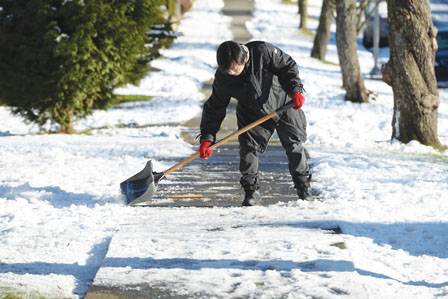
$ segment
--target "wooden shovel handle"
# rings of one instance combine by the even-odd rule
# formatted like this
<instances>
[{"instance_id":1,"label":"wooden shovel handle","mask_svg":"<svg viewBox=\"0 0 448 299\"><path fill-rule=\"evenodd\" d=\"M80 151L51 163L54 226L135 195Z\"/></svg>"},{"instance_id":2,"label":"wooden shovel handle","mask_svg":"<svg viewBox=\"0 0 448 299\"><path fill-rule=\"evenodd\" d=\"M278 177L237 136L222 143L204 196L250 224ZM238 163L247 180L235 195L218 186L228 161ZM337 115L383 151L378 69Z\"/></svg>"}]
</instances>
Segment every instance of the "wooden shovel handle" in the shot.
<instances>
[{"instance_id":1,"label":"wooden shovel handle","mask_svg":"<svg viewBox=\"0 0 448 299\"><path fill-rule=\"evenodd\" d=\"M294 102L290 102L272 112L255 121L235 132L227 136L218 142L209 147L209 149L213 150L244 133L255 127L260 124L278 115L282 112L294 106ZM196 153L191 156L163 172L165 176L171 173L199 157L199 153Z\"/></svg>"}]
</instances>

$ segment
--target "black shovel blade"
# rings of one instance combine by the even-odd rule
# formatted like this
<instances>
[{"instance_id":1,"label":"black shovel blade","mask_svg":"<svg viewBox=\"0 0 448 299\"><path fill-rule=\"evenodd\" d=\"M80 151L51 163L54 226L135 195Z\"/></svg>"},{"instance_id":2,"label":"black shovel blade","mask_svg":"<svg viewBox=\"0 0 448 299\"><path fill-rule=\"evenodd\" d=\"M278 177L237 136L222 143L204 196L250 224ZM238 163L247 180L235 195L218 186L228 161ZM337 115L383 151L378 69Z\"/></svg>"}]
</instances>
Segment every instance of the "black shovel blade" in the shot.
<instances>
[{"instance_id":1,"label":"black shovel blade","mask_svg":"<svg viewBox=\"0 0 448 299\"><path fill-rule=\"evenodd\" d=\"M152 168L152 163L150 159L143 170L131 177L121 183L120 184L121 192L126 196L128 205L134 205L140 203L146 202L151 200L156 190L157 185L159 180L163 177L163 173L153 173Z\"/></svg>"}]
</instances>

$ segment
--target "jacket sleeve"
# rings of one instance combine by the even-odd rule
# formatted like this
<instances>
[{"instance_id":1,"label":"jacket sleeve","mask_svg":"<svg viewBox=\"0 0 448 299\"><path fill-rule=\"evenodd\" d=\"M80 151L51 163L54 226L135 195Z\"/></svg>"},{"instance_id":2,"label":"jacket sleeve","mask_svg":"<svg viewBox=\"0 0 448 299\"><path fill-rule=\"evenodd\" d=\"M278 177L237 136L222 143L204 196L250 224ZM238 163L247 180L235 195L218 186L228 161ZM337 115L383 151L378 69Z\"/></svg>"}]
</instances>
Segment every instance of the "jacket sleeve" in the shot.
<instances>
[{"instance_id":1,"label":"jacket sleeve","mask_svg":"<svg viewBox=\"0 0 448 299\"><path fill-rule=\"evenodd\" d=\"M222 122L226 114L226 109L230 101L231 96L227 93L224 85L224 81L221 74L219 70L217 70L215 76L212 89L212 93L208 100L204 103L201 122L200 126L201 136L200 141L208 141L212 142L212 143L216 141L216 135L220 128Z\"/></svg>"},{"instance_id":2,"label":"jacket sleeve","mask_svg":"<svg viewBox=\"0 0 448 299\"><path fill-rule=\"evenodd\" d=\"M286 93L289 94L296 92L304 93L305 91L301 80L299 76L299 72L297 64L292 57L273 45L267 43L266 47L267 53L270 59L269 65L271 70L274 74L278 76L279 81Z\"/></svg>"}]
</instances>

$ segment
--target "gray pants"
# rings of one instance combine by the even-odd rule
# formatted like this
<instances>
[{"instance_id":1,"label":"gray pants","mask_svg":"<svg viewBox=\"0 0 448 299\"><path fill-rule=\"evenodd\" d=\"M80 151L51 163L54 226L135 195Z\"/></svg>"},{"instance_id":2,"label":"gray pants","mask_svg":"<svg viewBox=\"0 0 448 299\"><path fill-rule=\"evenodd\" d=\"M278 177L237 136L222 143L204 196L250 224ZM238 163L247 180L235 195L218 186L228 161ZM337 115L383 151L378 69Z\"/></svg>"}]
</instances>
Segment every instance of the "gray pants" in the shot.
<instances>
[{"instance_id":1,"label":"gray pants","mask_svg":"<svg viewBox=\"0 0 448 299\"><path fill-rule=\"evenodd\" d=\"M258 189L258 146L252 146L250 140L258 139L256 134L262 132L264 139L268 141L274 132L276 130L282 145L287 155L289 171L296 188L301 184L309 182L311 175L311 171L308 164L303 143L306 139L306 121L303 112L290 109L282 115L280 119L277 123L271 122L272 126L265 126L262 131L256 130L248 132L253 136L247 136L241 135L239 139L240 143L240 171L242 175L240 182L242 186L245 190L254 190ZM270 134L268 137L266 134Z\"/></svg>"}]
</instances>

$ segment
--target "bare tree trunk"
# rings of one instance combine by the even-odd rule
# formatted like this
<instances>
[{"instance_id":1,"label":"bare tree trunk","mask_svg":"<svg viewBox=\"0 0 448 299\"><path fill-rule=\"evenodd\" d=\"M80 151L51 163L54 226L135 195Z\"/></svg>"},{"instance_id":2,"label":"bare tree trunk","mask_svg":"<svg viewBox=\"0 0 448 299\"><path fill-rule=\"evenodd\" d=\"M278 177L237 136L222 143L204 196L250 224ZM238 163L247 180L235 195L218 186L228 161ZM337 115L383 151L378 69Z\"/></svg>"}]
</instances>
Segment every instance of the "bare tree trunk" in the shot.
<instances>
[{"instance_id":1,"label":"bare tree trunk","mask_svg":"<svg viewBox=\"0 0 448 299\"><path fill-rule=\"evenodd\" d=\"M307 24L308 15L307 10L307 0L299 0L298 3L300 18L300 23L299 28L305 30L307 30L308 29Z\"/></svg>"},{"instance_id":2,"label":"bare tree trunk","mask_svg":"<svg viewBox=\"0 0 448 299\"><path fill-rule=\"evenodd\" d=\"M327 47L330 37L330 29L333 19L334 12L335 8L335 0L323 0L323 2L320 16L318 29L315 37L311 54L311 57L319 59L324 60L326 55Z\"/></svg>"},{"instance_id":3,"label":"bare tree trunk","mask_svg":"<svg viewBox=\"0 0 448 299\"><path fill-rule=\"evenodd\" d=\"M394 114L392 124L393 129L392 138L397 139L402 142L407 143L412 140L416 140L423 144L438 148L442 147L437 135L437 126L439 98L434 68L435 52L437 48L436 37L437 31L432 22L429 0L408 0L394 1L388 0L388 19L390 54L390 58L383 70L383 81L392 86L394 97Z\"/></svg>"},{"instance_id":4,"label":"bare tree trunk","mask_svg":"<svg viewBox=\"0 0 448 299\"><path fill-rule=\"evenodd\" d=\"M337 13L336 20L336 35L338 55L340 65L343 79L343 85L346 91L345 100L359 103L368 102L368 98L367 93L361 73L357 53L357 34L356 25L357 21L356 6L356 0L336 0L336 9Z\"/></svg>"}]
</instances>

